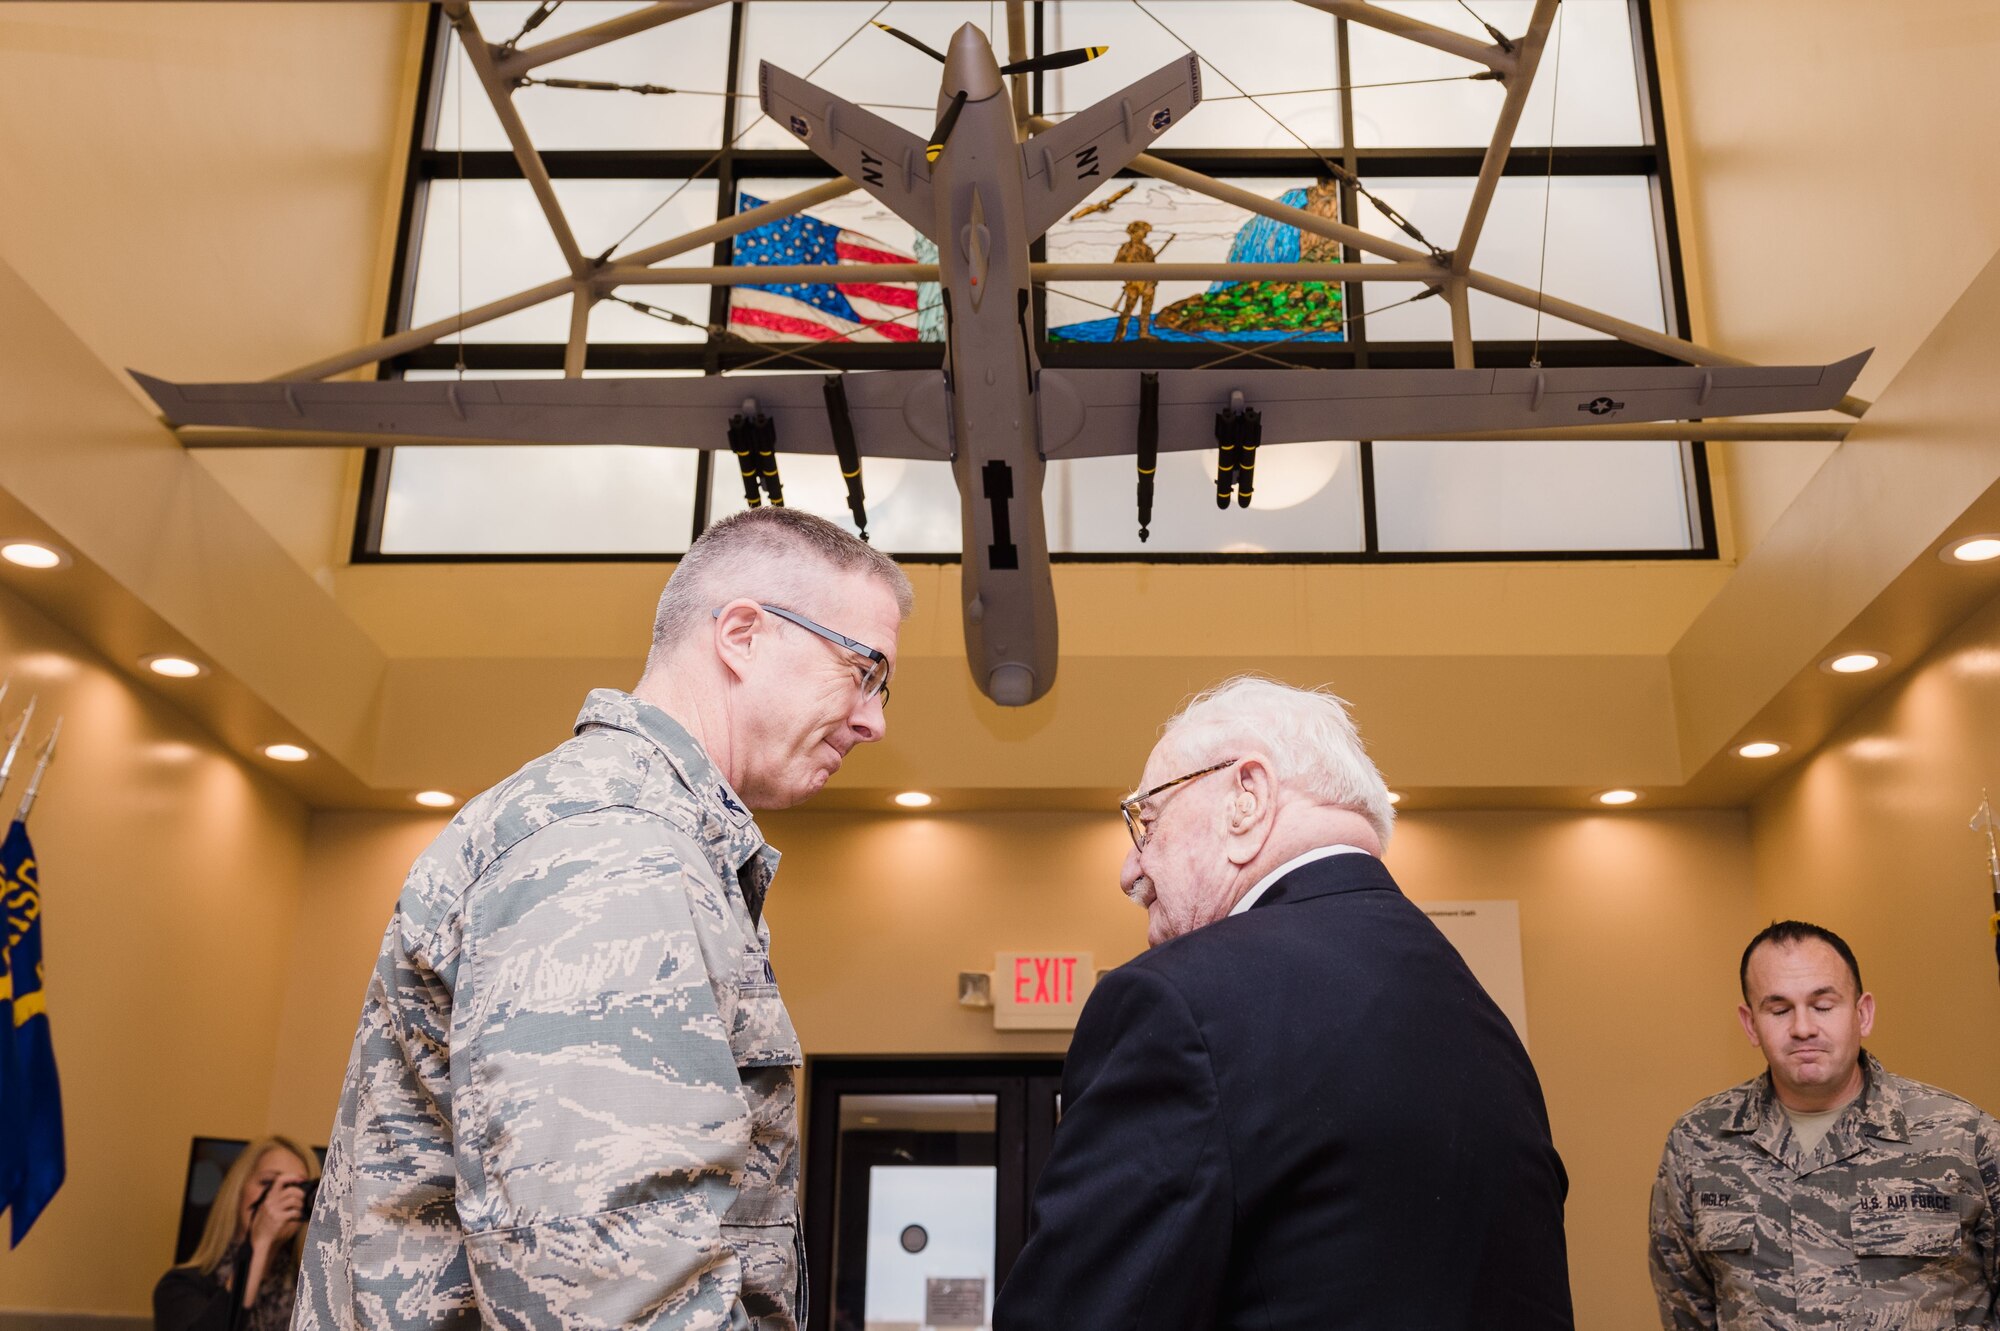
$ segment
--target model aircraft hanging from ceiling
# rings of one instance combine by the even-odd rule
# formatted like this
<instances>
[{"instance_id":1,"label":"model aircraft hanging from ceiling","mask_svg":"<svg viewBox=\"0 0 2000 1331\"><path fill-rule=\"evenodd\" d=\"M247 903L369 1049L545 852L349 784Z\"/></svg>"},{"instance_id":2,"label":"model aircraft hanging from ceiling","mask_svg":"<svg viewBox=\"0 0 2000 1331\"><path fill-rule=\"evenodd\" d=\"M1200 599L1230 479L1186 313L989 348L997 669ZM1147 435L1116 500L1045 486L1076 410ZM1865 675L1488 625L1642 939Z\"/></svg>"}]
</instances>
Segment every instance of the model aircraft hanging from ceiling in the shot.
<instances>
[{"instance_id":1,"label":"model aircraft hanging from ceiling","mask_svg":"<svg viewBox=\"0 0 2000 1331\"><path fill-rule=\"evenodd\" d=\"M980 690L1002 706L1028 705L1046 694L1058 674L1058 626L1041 497L1047 461L1120 455L1134 458L1138 524L1144 537L1159 452L1220 448L1217 503L1251 504L1257 447L1283 443L1705 418L1830 409L1841 402L1869 353L1830 365L1388 370L1275 368L1043 370L1035 353L1030 244L1199 105L1202 66L1191 53L1025 141L1004 77L1093 59L1103 48L1084 48L1001 66L982 32L965 24L942 53L895 32L943 64L937 127L928 140L765 62L758 73L764 114L935 243L947 325L942 369L688 378L174 384L134 373L171 424L395 438L730 448L739 459L748 502L782 502L779 454L833 454L839 459L855 524L866 531L865 458L949 460L960 492L963 538L962 614L968 663Z\"/></svg>"}]
</instances>

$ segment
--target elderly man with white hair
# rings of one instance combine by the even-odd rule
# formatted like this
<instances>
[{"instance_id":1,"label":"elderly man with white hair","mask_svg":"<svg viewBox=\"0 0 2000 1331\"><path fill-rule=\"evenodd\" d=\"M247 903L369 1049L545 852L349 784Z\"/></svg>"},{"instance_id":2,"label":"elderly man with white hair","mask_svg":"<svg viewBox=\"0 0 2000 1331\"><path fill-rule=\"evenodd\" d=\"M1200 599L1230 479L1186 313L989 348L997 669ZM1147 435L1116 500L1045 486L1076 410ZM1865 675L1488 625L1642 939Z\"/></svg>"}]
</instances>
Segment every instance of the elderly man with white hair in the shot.
<instances>
[{"instance_id":1,"label":"elderly man with white hair","mask_svg":"<svg viewBox=\"0 0 2000 1331\"><path fill-rule=\"evenodd\" d=\"M1316 1331L1556 1331L1573 1327L1563 1226L1566 1174L1553 1145L1537 1076L1514 1030L1443 937L1379 862L1394 821L1387 791L1338 697L1242 677L1198 697L1167 725L1124 812L1133 840L1121 883L1148 913L1151 950L1102 979L1083 1011L1064 1071L1063 1117L1033 1205L1032 1233L996 1303L995 1331L1312 1328Z\"/></svg>"}]
</instances>

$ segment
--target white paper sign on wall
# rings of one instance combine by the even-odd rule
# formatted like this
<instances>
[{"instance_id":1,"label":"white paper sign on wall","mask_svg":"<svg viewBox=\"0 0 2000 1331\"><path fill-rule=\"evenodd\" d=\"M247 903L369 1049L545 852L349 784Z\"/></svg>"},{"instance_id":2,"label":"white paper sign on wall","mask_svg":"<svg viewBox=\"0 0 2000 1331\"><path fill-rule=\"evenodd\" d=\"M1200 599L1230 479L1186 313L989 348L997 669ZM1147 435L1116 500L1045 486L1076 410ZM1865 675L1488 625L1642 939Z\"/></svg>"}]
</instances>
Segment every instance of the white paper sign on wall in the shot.
<instances>
[{"instance_id":1,"label":"white paper sign on wall","mask_svg":"<svg viewBox=\"0 0 2000 1331\"><path fill-rule=\"evenodd\" d=\"M1417 903L1461 955L1472 972L1514 1026L1524 1046L1529 1043L1518 901L1512 900L1481 901L1421 901Z\"/></svg>"}]
</instances>

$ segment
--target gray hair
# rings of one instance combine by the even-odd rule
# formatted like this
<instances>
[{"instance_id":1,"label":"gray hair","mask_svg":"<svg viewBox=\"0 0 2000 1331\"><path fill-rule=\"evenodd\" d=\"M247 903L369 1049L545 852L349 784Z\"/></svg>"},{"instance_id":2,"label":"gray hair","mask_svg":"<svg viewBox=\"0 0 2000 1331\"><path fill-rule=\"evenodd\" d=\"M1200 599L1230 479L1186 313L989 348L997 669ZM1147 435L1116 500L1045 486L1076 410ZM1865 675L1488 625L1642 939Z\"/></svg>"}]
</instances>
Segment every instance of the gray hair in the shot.
<instances>
[{"instance_id":1,"label":"gray hair","mask_svg":"<svg viewBox=\"0 0 2000 1331\"><path fill-rule=\"evenodd\" d=\"M797 509L764 507L735 514L709 525L680 560L658 603L647 669L656 668L720 606L742 597L810 614L826 596L828 575L867 574L893 594L902 617L907 618L915 604L910 582L893 560L825 519Z\"/></svg>"},{"instance_id":2,"label":"gray hair","mask_svg":"<svg viewBox=\"0 0 2000 1331\"><path fill-rule=\"evenodd\" d=\"M1386 848L1395 818L1385 783L1367 753L1342 699L1323 689L1301 689L1259 676L1238 676L1197 695L1163 726L1162 741L1192 767L1236 757L1247 747L1269 754L1278 783L1365 817Z\"/></svg>"}]
</instances>

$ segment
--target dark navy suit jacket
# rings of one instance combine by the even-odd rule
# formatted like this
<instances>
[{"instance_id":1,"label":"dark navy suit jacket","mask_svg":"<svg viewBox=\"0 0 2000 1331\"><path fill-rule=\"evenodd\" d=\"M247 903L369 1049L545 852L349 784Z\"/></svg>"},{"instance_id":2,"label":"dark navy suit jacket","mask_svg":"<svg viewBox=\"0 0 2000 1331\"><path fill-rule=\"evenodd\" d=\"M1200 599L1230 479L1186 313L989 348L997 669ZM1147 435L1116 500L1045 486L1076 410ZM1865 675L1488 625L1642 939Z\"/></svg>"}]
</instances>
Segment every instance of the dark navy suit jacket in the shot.
<instances>
[{"instance_id":1,"label":"dark navy suit jacket","mask_svg":"<svg viewBox=\"0 0 2000 1331\"><path fill-rule=\"evenodd\" d=\"M1562 1215L1567 1186L1534 1069L1514 1031L1451 946L1371 855L1343 854L1304 865L1277 881L1251 909L1172 941L1105 975L1084 1007L1064 1072L1064 1114L1034 1200L1031 1235L996 1302L995 1331L1169 1331L1180 1328L1388 1331L1568 1331L1573 1325Z\"/></svg>"}]
</instances>

